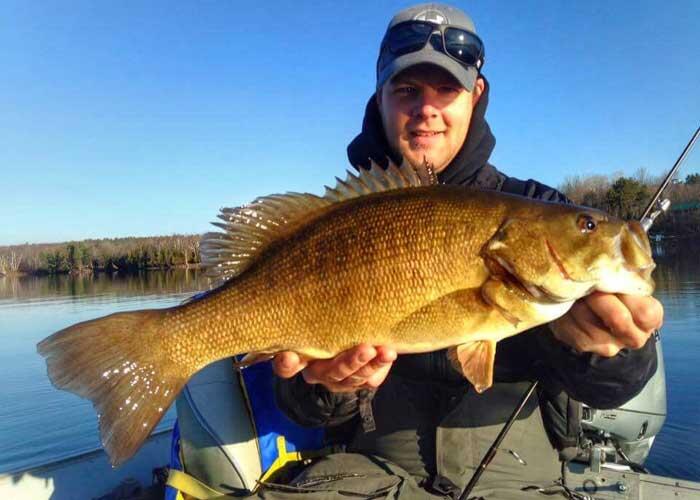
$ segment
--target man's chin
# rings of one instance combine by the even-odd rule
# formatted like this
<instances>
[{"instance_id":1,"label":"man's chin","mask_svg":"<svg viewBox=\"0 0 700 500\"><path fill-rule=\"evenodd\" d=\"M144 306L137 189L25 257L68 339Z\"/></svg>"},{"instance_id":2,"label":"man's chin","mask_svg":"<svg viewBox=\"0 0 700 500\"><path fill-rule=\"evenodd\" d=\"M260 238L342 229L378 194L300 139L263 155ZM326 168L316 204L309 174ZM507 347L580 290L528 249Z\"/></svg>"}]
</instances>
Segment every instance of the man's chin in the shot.
<instances>
[{"instance_id":1,"label":"man's chin","mask_svg":"<svg viewBox=\"0 0 700 500\"><path fill-rule=\"evenodd\" d=\"M432 154L428 151L412 150L410 155L404 155L407 161L416 169L424 167L427 163L436 173L442 171L445 167L444 159L436 158L437 155Z\"/></svg>"}]
</instances>

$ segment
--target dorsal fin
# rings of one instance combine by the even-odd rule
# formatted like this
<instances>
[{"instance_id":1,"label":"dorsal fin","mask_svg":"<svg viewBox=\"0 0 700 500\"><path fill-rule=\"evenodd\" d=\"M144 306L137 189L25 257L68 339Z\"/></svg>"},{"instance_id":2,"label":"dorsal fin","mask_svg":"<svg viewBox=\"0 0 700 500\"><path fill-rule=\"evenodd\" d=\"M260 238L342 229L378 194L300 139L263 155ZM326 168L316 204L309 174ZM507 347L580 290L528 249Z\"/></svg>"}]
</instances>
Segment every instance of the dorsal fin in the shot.
<instances>
[{"instance_id":1,"label":"dorsal fin","mask_svg":"<svg viewBox=\"0 0 700 500\"><path fill-rule=\"evenodd\" d=\"M348 171L344 181L336 177L337 182L335 188L326 187L324 198L333 202L338 202L373 193L420 186L426 184L411 166L397 166L390 162L385 170L373 161L369 170L360 168L357 175Z\"/></svg>"},{"instance_id":2,"label":"dorsal fin","mask_svg":"<svg viewBox=\"0 0 700 500\"><path fill-rule=\"evenodd\" d=\"M336 203L374 193L420 186L426 184L412 167L398 167L391 162L386 170L372 162L370 170L360 169L358 176L348 171L345 181L338 178L335 188L327 188L323 197L305 193L276 194L255 199L252 203L235 208L222 208L218 216L223 222L212 222L225 232L210 232L203 235L200 245L201 259L206 275L212 279L212 286L216 286L241 273L274 241L290 235L302 225L307 223Z\"/></svg>"},{"instance_id":3,"label":"dorsal fin","mask_svg":"<svg viewBox=\"0 0 700 500\"><path fill-rule=\"evenodd\" d=\"M252 203L234 208L222 208L217 217L224 222L211 222L225 232L210 232L203 235L200 245L201 261L207 276L212 279L212 286L217 286L244 271L272 241L284 237L294 231L305 218L311 217L331 203L326 200L313 194L295 193L277 194L255 199Z\"/></svg>"}]
</instances>

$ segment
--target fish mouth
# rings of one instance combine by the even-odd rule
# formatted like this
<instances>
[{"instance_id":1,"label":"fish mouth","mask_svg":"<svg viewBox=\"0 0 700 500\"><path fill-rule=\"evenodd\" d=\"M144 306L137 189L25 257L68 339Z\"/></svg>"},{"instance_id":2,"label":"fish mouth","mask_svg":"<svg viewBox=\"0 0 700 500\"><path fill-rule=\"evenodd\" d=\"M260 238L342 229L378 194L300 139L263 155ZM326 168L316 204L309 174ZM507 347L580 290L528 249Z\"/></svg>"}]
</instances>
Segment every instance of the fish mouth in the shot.
<instances>
[{"instance_id":1,"label":"fish mouth","mask_svg":"<svg viewBox=\"0 0 700 500\"><path fill-rule=\"evenodd\" d=\"M651 250L646 233L640 224L635 221L630 221L627 226L627 230L625 234L617 239L617 251L623 262L624 269L629 272L638 274L642 279L651 280L651 274L656 266L653 260Z\"/></svg>"},{"instance_id":2,"label":"fish mouth","mask_svg":"<svg viewBox=\"0 0 700 500\"><path fill-rule=\"evenodd\" d=\"M649 283L653 283L653 279L651 276L656 266L654 263L650 265L640 267L632 265L624 261L623 265L623 269L628 272L639 277L644 281Z\"/></svg>"},{"instance_id":3,"label":"fish mouth","mask_svg":"<svg viewBox=\"0 0 700 500\"><path fill-rule=\"evenodd\" d=\"M558 296L545 288L522 279L517 275L509 263L502 258L496 255L486 255L485 260L486 264L492 276L518 292L525 296L530 300L541 303L564 302L569 301L570 299Z\"/></svg>"},{"instance_id":4,"label":"fish mouth","mask_svg":"<svg viewBox=\"0 0 700 500\"><path fill-rule=\"evenodd\" d=\"M490 254L485 256L485 261L492 275L512 288L517 290L526 295L532 300L542 303L560 303L572 301L571 297L559 295L547 287L530 282L521 278L507 261L499 256ZM580 285L588 282L573 278L566 268L563 261L553 245L545 238L545 245L551 258L560 274L563 280ZM589 292L594 287L590 286Z\"/></svg>"}]
</instances>

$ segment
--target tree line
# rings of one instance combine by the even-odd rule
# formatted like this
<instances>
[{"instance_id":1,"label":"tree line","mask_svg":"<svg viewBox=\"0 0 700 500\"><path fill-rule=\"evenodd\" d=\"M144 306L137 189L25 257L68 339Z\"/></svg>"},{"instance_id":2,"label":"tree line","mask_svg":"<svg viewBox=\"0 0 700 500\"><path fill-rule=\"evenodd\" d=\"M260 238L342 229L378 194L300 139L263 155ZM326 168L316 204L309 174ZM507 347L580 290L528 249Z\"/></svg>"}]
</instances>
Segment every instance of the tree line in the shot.
<instances>
[{"instance_id":1,"label":"tree line","mask_svg":"<svg viewBox=\"0 0 700 500\"><path fill-rule=\"evenodd\" d=\"M600 209L618 217L628 220L639 218L663 179L650 176L645 169L640 169L633 176L627 177L619 175L608 176L598 175L568 177L559 189L575 203ZM695 173L672 182L662 196L671 200L671 207L668 213L657 219L651 232L668 237L689 236L700 236L700 174Z\"/></svg>"},{"instance_id":2,"label":"tree line","mask_svg":"<svg viewBox=\"0 0 700 500\"><path fill-rule=\"evenodd\" d=\"M79 274L99 272L130 272L148 269L161 269L196 266L200 263L199 235L175 235L170 236L97 239L48 244L27 244L0 247L0 274ZM643 168L630 177L618 175L606 176L600 175L568 177L559 188L575 203L600 209L624 219L638 219L662 179L650 177ZM672 183L664 194L672 200L671 212L659 218L653 229L653 233L671 237L678 236L700 235L700 174L696 173Z\"/></svg>"},{"instance_id":3,"label":"tree line","mask_svg":"<svg viewBox=\"0 0 700 500\"><path fill-rule=\"evenodd\" d=\"M161 269L197 266L200 262L199 243L201 235L176 235L169 236L96 239L46 244L26 244L0 247L0 274L80 274L100 272L131 272L148 269Z\"/></svg>"}]
</instances>

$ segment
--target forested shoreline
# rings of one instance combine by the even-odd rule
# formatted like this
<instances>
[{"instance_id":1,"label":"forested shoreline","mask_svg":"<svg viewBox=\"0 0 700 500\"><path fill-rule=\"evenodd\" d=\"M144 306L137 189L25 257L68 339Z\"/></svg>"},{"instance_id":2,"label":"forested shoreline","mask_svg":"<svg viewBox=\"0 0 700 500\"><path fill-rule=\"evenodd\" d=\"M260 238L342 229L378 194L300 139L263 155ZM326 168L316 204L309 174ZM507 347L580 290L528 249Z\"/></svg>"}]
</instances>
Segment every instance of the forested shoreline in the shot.
<instances>
[{"instance_id":1,"label":"forested shoreline","mask_svg":"<svg viewBox=\"0 0 700 500\"><path fill-rule=\"evenodd\" d=\"M169 236L92 239L57 243L0 246L0 274L83 274L101 272L133 272L151 269L167 269L177 267L188 268L198 266L200 262L199 247L200 235L176 235Z\"/></svg>"},{"instance_id":2,"label":"forested shoreline","mask_svg":"<svg viewBox=\"0 0 700 500\"><path fill-rule=\"evenodd\" d=\"M577 204L597 208L626 220L639 219L663 179L649 176L645 169L639 169L634 176L627 177L618 175L606 176L600 175L568 177L559 189ZM700 173L688 174L684 179L674 180L667 188L661 197L671 199L671 208L667 213L658 218L650 232L653 235L666 238L697 237L700 233Z\"/></svg>"},{"instance_id":3,"label":"forested shoreline","mask_svg":"<svg viewBox=\"0 0 700 500\"><path fill-rule=\"evenodd\" d=\"M0 246L0 274L81 274L103 272L134 272L149 269L188 268L200 265L199 243L201 235L175 235L168 236L92 239L59 243ZM630 177L615 175L576 176L567 178L559 189L577 204L598 208L624 219L638 219L660 182L661 178L652 178L642 169ZM672 205L669 212L658 219L653 228L652 234L668 238L695 237L700 236L700 174L690 174L683 180L674 181L663 195L671 199Z\"/></svg>"}]
</instances>

